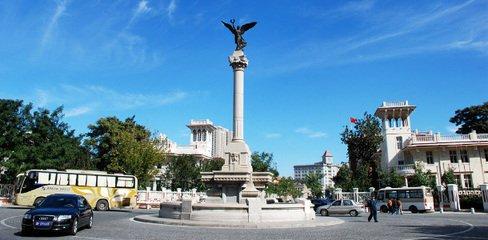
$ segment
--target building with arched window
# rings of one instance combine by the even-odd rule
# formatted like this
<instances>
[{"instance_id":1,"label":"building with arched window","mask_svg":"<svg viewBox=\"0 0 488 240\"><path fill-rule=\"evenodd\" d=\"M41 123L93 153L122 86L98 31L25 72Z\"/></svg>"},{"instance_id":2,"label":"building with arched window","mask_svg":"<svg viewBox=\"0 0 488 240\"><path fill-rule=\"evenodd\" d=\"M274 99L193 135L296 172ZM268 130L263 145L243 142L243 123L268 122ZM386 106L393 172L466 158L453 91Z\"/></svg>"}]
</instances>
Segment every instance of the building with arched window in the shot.
<instances>
[{"instance_id":1,"label":"building with arched window","mask_svg":"<svg viewBox=\"0 0 488 240\"><path fill-rule=\"evenodd\" d=\"M410 116L416 107L407 101L401 102L383 102L381 106L377 108L375 115L382 120L382 133L384 141L381 146L381 165L382 169L394 169L396 172L405 177L405 185L408 185L408 181L415 172L415 164L421 164L425 171L431 170L432 178L435 178L437 185L441 185L441 177L446 171L453 170L458 183L461 189L478 188L480 184L488 183L488 133L480 133L472 132L468 134L459 134L443 135L429 131L422 132L417 130L412 131L411 125Z\"/></svg>"}]
</instances>

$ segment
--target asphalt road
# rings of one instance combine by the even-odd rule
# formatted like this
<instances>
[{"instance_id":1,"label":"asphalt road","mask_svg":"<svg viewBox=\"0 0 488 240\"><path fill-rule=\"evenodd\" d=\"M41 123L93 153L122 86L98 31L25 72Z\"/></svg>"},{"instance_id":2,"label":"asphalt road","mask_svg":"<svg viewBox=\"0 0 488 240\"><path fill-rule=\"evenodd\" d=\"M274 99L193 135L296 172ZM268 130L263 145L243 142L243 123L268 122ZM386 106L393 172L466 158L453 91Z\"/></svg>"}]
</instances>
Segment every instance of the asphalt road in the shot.
<instances>
[{"instance_id":1,"label":"asphalt road","mask_svg":"<svg viewBox=\"0 0 488 240\"><path fill-rule=\"evenodd\" d=\"M293 229L234 229L169 226L135 222L131 220L134 216L142 214L155 214L156 210L113 211L105 212L95 212L93 228L80 230L76 236L70 236L58 234L43 234L26 237L20 235L20 223L22 215L26 212L26 209L18 209L0 208L0 239L45 239L49 238L64 239L89 239L93 240L110 239L169 239L173 240L186 239L312 239L408 239L412 240L421 239L488 239L488 214L448 213L393 215L379 214L379 223L367 222L367 216L352 217L340 216L346 223L343 224L325 227ZM318 215L317 218L327 218Z\"/></svg>"}]
</instances>

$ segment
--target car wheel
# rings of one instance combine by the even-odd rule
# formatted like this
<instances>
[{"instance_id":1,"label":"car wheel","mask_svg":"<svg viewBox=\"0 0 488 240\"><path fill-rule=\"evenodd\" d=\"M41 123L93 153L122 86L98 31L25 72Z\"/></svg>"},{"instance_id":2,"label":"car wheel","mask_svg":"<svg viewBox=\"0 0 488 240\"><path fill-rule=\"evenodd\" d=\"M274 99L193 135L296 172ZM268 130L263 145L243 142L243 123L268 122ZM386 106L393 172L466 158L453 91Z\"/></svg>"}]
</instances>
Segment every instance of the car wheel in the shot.
<instances>
[{"instance_id":1,"label":"car wheel","mask_svg":"<svg viewBox=\"0 0 488 240\"><path fill-rule=\"evenodd\" d=\"M89 222L87 226L88 229L92 228L93 224L93 216L91 216L89 220Z\"/></svg>"},{"instance_id":2,"label":"car wheel","mask_svg":"<svg viewBox=\"0 0 488 240\"><path fill-rule=\"evenodd\" d=\"M359 212L358 214L358 211L354 210L351 210L349 213L350 216L354 217L358 216Z\"/></svg>"},{"instance_id":3,"label":"car wheel","mask_svg":"<svg viewBox=\"0 0 488 240\"><path fill-rule=\"evenodd\" d=\"M109 208L108 202L107 201L102 199L102 200L97 201L96 205L96 209L99 211L107 211Z\"/></svg>"},{"instance_id":4,"label":"car wheel","mask_svg":"<svg viewBox=\"0 0 488 240\"><path fill-rule=\"evenodd\" d=\"M387 213L388 211L388 207L384 205L383 204L380 208L380 211L383 213Z\"/></svg>"},{"instance_id":5,"label":"car wheel","mask_svg":"<svg viewBox=\"0 0 488 240\"><path fill-rule=\"evenodd\" d=\"M72 235L76 235L78 230L78 220L76 217L73 221L71 231L70 229L70 234Z\"/></svg>"},{"instance_id":6,"label":"car wheel","mask_svg":"<svg viewBox=\"0 0 488 240\"><path fill-rule=\"evenodd\" d=\"M327 210L326 209L322 209L320 212L321 215L324 216L328 216L329 215Z\"/></svg>"},{"instance_id":7,"label":"car wheel","mask_svg":"<svg viewBox=\"0 0 488 240\"><path fill-rule=\"evenodd\" d=\"M34 202L33 204L34 206L38 206L42 201L44 201L45 198L43 197L37 197Z\"/></svg>"},{"instance_id":8,"label":"car wheel","mask_svg":"<svg viewBox=\"0 0 488 240\"><path fill-rule=\"evenodd\" d=\"M412 206L409 207L409 211L411 211L411 213L418 213L418 208L417 207L412 205Z\"/></svg>"}]
</instances>

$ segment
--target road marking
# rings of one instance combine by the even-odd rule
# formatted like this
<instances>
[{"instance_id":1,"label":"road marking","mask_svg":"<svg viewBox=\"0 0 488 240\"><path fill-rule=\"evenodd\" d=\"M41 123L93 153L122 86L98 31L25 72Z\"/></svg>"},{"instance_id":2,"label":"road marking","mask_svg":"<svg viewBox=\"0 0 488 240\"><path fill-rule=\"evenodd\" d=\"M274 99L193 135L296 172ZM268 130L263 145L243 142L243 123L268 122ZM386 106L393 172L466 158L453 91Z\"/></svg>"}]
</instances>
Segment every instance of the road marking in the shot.
<instances>
[{"instance_id":1,"label":"road marking","mask_svg":"<svg viewBox=\"0 0 488 240\"><path fill-rule=\"evenodd\" d=\"M113 240L111 239L103 238L91 237L75 236L72 237L75 238L85 239L98 240Z\"/></svg>"},{"instance_id":2,"label":"road marking","mask_svg":"<svg viewBox=\"0 0 488 240\"><path fill-rule=\"evenodd\" d=\"M0 221L0 224L6 227L13 229L20 229L20 228L6 224L5 221L10 219L18 217L22 217L24 215L19 215L21 216L14 216L6 218Z\"/></svg>"},{"instance_id":3,"label":"road marking","mask_svg":"<svg viewBox=\"0 0 488 240\"><path fill-rule=\"evenodd\" d=\"M446 220L458 222L465 224L469 226L469 228L462 231L446 234L437 234L429 236L423 237L412 238L404 239L405 240L414 240L427 239L431 239L434 237L449 237L455 235L462 234L470 231L476 227L472 224L464 221L459 220L447 219Z\"/></svg>"}]
</instances>

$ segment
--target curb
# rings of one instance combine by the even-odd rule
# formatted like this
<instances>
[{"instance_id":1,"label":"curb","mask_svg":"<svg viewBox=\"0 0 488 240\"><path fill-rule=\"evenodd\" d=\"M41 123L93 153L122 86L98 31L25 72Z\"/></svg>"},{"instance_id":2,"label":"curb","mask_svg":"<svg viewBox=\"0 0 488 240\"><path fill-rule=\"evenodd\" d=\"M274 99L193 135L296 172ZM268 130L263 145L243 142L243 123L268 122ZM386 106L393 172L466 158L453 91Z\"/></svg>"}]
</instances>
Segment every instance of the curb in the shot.
<instances>
[{"instance_id":1,"label":"curb","mask_svg":"<svg viewBox=\"0 0 488 240\"><path fill-rule=\"evenodd\" d=\"M345 222L340 219L332 217L328 217L327 220L322 218L319 220L315 219L310 221L292 222L256 223L223 223L209 222L197 221L185 220L162 218L158 217L158 215L138 215L133 218L134 221L145 223L159 224L163 225L182 226L202 227L215 228L230 228L253 229L262 229L285 228L304 228L317 227L337 225Z\"/></svg>"}]
</instances>

